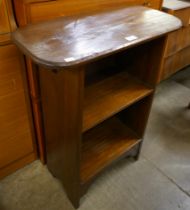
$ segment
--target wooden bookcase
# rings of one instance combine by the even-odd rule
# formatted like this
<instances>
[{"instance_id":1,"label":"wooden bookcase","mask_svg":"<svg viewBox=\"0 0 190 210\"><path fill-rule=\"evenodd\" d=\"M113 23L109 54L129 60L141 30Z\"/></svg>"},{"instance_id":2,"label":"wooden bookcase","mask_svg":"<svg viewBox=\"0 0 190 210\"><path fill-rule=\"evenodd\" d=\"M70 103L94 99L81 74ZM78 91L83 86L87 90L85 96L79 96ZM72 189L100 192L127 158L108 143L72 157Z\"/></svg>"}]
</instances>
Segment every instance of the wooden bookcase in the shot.
<instances>
[{"instance_id":1,"label":"wooden bookcase","mask_svg":"<svg viewBox=\"0 0 190 210\"><path fill-rule=\"evenodd\" d=\"M77 15L82 14L98 12L103 12L109 9L123 8L133 6L139 5L143 5L151 8L160 10L162 7L163 0L76 0L58 0L54 1L50 0L12 0L14 8L15 15L18 26L21 27L31 24L54 19L60 17L64 16L64 17ZM40 104L40 98L39 94L38 87L35 81L36 79L36 74L32 66L31 60L27 58L27 64L28 80L33 111L33 115L36 134L38 150L39 150L39 157L44 164L46 162L44 141L42 125L42 118Z\"/></svg>"},{"instance_id":2,"label":"wooden bookcase","mask_svg":"<svg viewBox=\"0 0 190 210\"><path fill-rule=\"evenodd\" d=\"M52 174L61 180L69 198L75 207L79 206L80 197L85 193L92 181L105 169L123 157L131 156L137 159L139 155L156 85L160 77L160 69L167 33L176 30L181 26L181 22L176 18L162 12L139 6L110 11L79 17L63 18L48 22L29 26L14 33L13 39L20 49L36 63L38 83L40 91L40 97L43 115L43 121L45 134L47 165ZM161 24L155 29L155 21ZM105 25L108 31L105 33Z\"/></svg>"},{"instance_id":3,"label":"wooden bookcase","mask_svg":"<svg viewBox=\"0 0 190 210\"><path fill-rule=\"evenodd\" d=\"M115 161L127 155L138 156L152 101L154 90L159 73L159 64L164 45L165 37L158 39L131 49L126 51L117 53L90 63L81 68L72 70L70 69L56 73L53 71L48 71L43 67L39 69L39 77L42 103L44 114L47 117L45 121L46 134L47 138L52 134L63 135L59 132L67 132L70 127L64 128L64 124L67 123L69 127L69 120L76 120L77 132L74 139L75 143L73 147L77 145L76 151L72 149L73 153L78 156L75 160L75 167L79 168L78 174L82 188L89 184L96 176L100 172ZM47 144L47 154L53 152L53 148L58 146L59 142L50 140L52 145ZM47 163L51 170L55 165L47 155ZM50 121L60 125L62 128L55 128L48 124ZM60 153L64 153L67 146L63 145L64 149ZM69 87L63 87L63 85L66 81ZM68 99L65 90L68 89ZM63 110L65 106L65 113L61 113ZM151 71L153 66L155 71ZM54 95L56 90L58 95ZM69 163L67 159L65 165ZM55 177L60 175L55 173ZM158 57L156 60L152 57ZM53 175L56 170L53 169ZM59 117L63 114L63 118ZM75 116L69 116L75 114Z\"/></svg>"}]
</instances>

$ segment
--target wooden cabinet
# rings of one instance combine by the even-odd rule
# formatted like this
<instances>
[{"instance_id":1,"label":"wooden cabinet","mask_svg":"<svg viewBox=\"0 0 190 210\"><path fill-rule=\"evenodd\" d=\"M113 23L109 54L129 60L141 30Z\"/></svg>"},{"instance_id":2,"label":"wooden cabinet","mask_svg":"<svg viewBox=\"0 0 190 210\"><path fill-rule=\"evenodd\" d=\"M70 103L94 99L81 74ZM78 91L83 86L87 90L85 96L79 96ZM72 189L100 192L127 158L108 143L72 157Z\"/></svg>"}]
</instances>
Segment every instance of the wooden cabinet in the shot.
<instances>
[{"instance_id":1,"label":"wooden cabinet","mask_svg":"<svg viewBox=\"0 0 190 210\"><path fill-rule=\"evenodd\" d=\"M181 32L182 30L182 35L181 38L182 36L182 41L181 46L182 44L182 49L183 49L190 46L190 25L187 27L182 28Z\"/></svg>"},{"instance_id":2,"label":"wooden cabinet","mask_svg":"<svg viewBox=\"0 0 190 210\"><path fill-rule=\"evenodd\" d=\"M36 159L36 149L34 141L34 132L32 123L32 119L30 106L27 89L26 79L24 71L25 67L23 57L19 52L16 46L11 43L10 37L10 33L15 26L12 19L12 16L9 16L11 11L10 4L8 4L8 1L2 1L0 5L0 34L0 101L0 160L0 178L1 178L13 172L17 169L24 166L29 163Z\"/></svg>"},{"instance_id":3,"label":"wooden cabinet","mask_svg":"<svg viewBox=\"0 0 190 210\"><path fill-rule=\"evenodd\" d=\"M162 70L162 79L165 79L181 69L189 65L190 65L190 59L188 58L189 54L190 42L190 3L186 1L172 0L164 0L163 9L164 11L177 17L182 20L183 27L180 29L176 31L169 34L168 36L165 53L164 54Z\"/></svg>"},{"instance_id":4,"label":"wooden cabinet","mask_svg":"<svg viewBox=\"0 0 190 210\"><path fill-rule=\"evenodd\" d=\"M10 32L10 28L8 15L7 8L5 2L5 0L2 0L0 3L0 12L1 10L0 15L0 35L3 34L8 33Z\"/></svg>"},{"instance_id":5,"label":"wooden cabinet","mask_svg":"<svg viewBox=\"0 0 190 210\"><path fill-rule=\"evenodd\" d=\"M41 21L53 19L62 16L67 16L74 15L83 14L91 12L104 11L109 9L126 7L131 6L138 5L142 5L150 7L156 9L161 9L162 1L163 0L109 0L111 1L105 0L90 0L92 1L86 0L50 0L19 0L21 1L14 0L15 9L17 20L20 26L22 26L31 23L35 23Z\"/></svg>"},{"instance_id":6,"label":"wooden cabinet","mask_svg":"<svg viewBox=\"0 0 190 210\"><path fill-rule=\"evenodd\" d=\"M33 140L33 134L31 122L31 116L28 109L28 100L25 93L26 89L23 82L23 59L18 50L13 44L9 44L0 47L0 111L1 109L0 118L0 177L3 177L18 168L18 164L23 166L27 163L32 162L35 158L35 148ZM14 167L10 164L14 163ZM17 160L20 163L16 163Z\"/></svg>"},{"instance_id":7,"label":"wooden cabinet","mask_svg":"<svg viewBox=\"0 0 190 210\"><path fill-rule=\"evenodd\" d=\"M37 81L40 91L40 103L43 111L42 115L45 135L47 166L54 176L60 179L63 184L68 196L75 207L79 206L80 199L94 179L109 166L124 157L130 156L137 159L139 155L148 118L156 85L160 76L160 67L167 33L176 30L181 27L181 22L176 18L165 13L140 6L94 13L89 16L73 16L69 18L61 18L47 22L28 26L13 33L13 40L24 53L33 60L38 69Z\"/></svg>"}]
</instances>

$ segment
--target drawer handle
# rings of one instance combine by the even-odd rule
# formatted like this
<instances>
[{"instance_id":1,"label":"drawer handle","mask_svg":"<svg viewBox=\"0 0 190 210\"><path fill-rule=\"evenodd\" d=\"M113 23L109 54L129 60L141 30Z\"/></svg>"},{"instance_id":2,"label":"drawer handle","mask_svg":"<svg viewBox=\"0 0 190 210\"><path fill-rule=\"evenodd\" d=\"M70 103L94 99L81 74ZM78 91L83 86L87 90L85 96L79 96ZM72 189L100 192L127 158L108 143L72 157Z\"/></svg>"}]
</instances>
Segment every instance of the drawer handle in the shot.
<instances>
[{"instance_id":1,"label":"drawer handle","mask_svg":"<svg viewBox=\"0 0 190 210\"><path fill-rule=\"evenodd\" d=\"M146 1L142 4L145 6L146 6L150 7L151 5L152 4L148 1Z\"/></svg>"}]
</instances>

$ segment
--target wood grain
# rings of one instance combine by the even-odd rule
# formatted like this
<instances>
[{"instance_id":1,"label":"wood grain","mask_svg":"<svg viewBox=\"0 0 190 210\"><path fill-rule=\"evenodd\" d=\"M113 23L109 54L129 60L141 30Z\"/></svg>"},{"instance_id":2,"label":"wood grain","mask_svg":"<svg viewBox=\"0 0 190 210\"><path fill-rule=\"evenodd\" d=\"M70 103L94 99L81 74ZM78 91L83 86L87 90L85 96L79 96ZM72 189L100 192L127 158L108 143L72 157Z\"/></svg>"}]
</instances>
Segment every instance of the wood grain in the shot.
<instances>
[{"instance_id":1,"label":"wood grain","mask_svg":"<svg viewBox=\"0 0 190 210\"><path fill-rule=\"evenodd\" d=\"M166 53L165 51L164 57L166 57L170 56L174 54L183 48L182 45L182 30L180 29L178 30L177 30L173 32L168 35L168 39L166 49Z\"/></svg>"},{"instance_id":2,"label":"wood grain","mask_svg":"<svg viewBox=\"0 0 190 210\"><path fill-rule=\"evenodd\" d=\"M83 119L83 132L93 127L99 123L110 117L132 104L149 94L154 90L148 87L147 87L141 82L131 76L126 72L122 72L111 77L106 79L88 87L85 90L84 104Z\"/></svg>"},{"instance_id":3,"label":"wood grain","mask_svg":"<svg viewBox=\"0 0 190 210\"><path fill-rule=\"evenodd\" d=\"M41 68L39 71L40 75L40 88L43 112L43 119L45 130L46 147L47 161L47 165L49 169L53 175L60 179L63 184L68 196L72 202L76 207L79 206L80 189L79 186L80 181L79 180L80 176L79 175L80 170L79 167L81 141L82 123L82 107L83 89L84 85L83 82L84 75L83 69L67 70L59 72L49 71Z\"/></svg>"},{"instance_id":4,"label":"wood grain","mask_svg":"<svg viewBox=\"0 0 190 210\"><path fill-rule=\"evenodd\" d=\"M19 26L24 26L29 24L47 20L54 19L58 17L76 15L90 13L104 11L112 9L140 5L157 9L161 9L162 4L162 0L106 0L90 0L92 1L86 0L71 0L67 1L63 0L58 0L54 1L50 0L13 0L14 4L17 21Z\"/></svg>"},{"instance_id":5,"label":"wood grain","mask_svg":"<svg viewBox=\"0 0 190 210\"><path fill-rule=\"evenodd\" d=\"M35 157L35 148L33 144L33 140L32 129L30 123L30 118L28 112L28 104L27 100L25 96L25 88L23 80L22 72L23 68L22 63L22 59L17 49L14 45L9 45L5 46L1 46L0 49L0 111L1 109L0 118L1 125L0 128L0 168L6 168L6 166L33 152Z\"/></svg>"},{"instance_id":6,"label":"wood grain","mask_svg":"<svg viewBox=\"0 0 190 210\"><path fill-rule=\"evenodd\" d=\"M187 27L182 28L182 35L183 33L182 38L182 48L185 48L190 46L190 25Z\"/></svg>"},{"instance_id":7,"label":"wood grain","mask_svg":"<svg viewBox=\"0 0 190 210\"><path fill-rule=\"evenodd\" d=\"M139 6L140 7L134 7L110 11L112 12L101 13L84 17L77 16L68 18L61 18L47 22L33 25L20 29L13 33L12 38L13 40L22 51L33 59L38 64L53 68L67 67L91 61L105 55L129 48L145 41L158 37L181 27L181 22L176 18L162 12ZM127 41L125 38L132 35L136 36L135 40L131 41ZM159 23L159 26L154 23Z\"/></svg>"},{"instance_id":8,"label":"wood grain","mask_svg":"<svg viewBox=\"0 0 190 210\"><path fill-rule=\"evenodd\" d=\"M10 28L8 14L5 0L2 0L1 4L0 5L0 35L2 34L9 33L11 31Z\"/></svg>"},{"instance_id":9,"label":"wood grain","mask_svg":"<svg viewBox=\"0 0 190 210\"><path fill-rule=\"evenodd\" d=\"M31 154L26 154L28 155L24 156L16 161L11 163L12 164L9 164L2 168L0 168L0 179L1 179L11 174L12 173L13 173L17 170L24 167L25 166L33 162L36 158L36 154L34 153L29 153Z\"/></svg>"},{"instance_id":10,"label":"wood grain","mask_svg":"<svg viewBox=\"0 0 190 210\"><path fill-rule=\"evenodd\" d=\"M121 156L128 151L135 145L140 142L140 141L136 134L131 130L124 125L119 119L115 118L111 118L98 126L89 131L83 135L82 153L81 160L81 182L84 183L101 171L115 160L117 160Z\"/></svg>"}]
</instances>

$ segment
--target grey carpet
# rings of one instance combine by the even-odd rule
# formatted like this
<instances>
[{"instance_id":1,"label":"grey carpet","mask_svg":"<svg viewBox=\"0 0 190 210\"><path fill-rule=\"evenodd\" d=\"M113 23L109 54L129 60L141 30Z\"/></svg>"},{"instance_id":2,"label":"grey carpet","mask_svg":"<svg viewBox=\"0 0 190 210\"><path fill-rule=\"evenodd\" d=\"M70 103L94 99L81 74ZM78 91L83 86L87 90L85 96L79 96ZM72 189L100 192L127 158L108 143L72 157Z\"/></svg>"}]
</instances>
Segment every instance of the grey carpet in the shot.
<instances>
[{"instance_id":1,"label":"grey carpet","mask_svg":"<svg viewBox=\"0 0 190 210\"><path fill-rule=\"evenodd\" d=\"M145 140L140 160L136 162L128 159L124 159L115 165L98 178L90 188L88 192L81 200L81 205L79 210L179 210L190 210L190 115L190 111L185 108L190 100L190 68L182 71L175 75L170 79L161 83L157 90L150 117L145 137ZM35 162L7 177L0 182L0 210L74 210L66 196L64 190L59 182L51 176L46 167L41 164L39 160Z\"/></svg>"}]
</instances>

